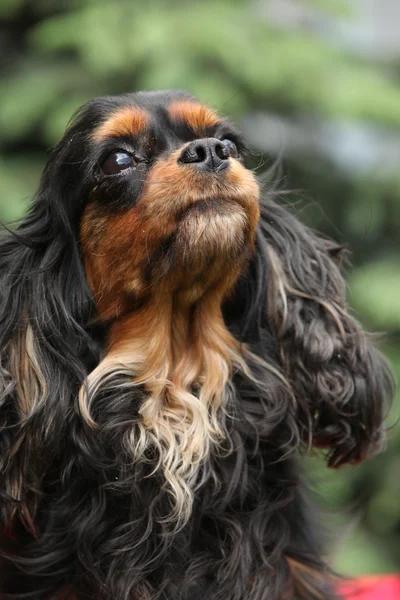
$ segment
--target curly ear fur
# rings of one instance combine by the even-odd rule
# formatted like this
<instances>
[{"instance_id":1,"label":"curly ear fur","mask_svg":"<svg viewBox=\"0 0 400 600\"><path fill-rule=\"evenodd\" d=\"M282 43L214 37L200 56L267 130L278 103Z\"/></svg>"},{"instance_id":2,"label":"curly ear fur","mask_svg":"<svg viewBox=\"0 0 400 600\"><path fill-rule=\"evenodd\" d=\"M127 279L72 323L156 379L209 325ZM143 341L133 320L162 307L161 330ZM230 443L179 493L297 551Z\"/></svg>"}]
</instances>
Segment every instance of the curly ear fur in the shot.
<instances>
[{"instance_id":1,"label":"curly ear fur","mask_svg":"<svg viewBox=\"0 0 400 600\"><path fill-rule=\"evenodd\" d=\"M82 265L76 234L71 229L72 215L67 212L72 207L68 166L63 165L67 145L64 139L56 148L45 170L39 191L30 212L16 231L3 232L0 247L0 432L0 488L3 499L0 522L6 526L22 521L27 528L33 530L33 517L41 496L41 480L46 472L46 466L63 447L65 427L73 410L73 401L86 374L85 361L88 365L95 352L91 338L81 325L87 321L92 308L91 295Z\"/></svg>"},{"instance_id":2,"label":"curly ear fur","mask_svg":"<svg viewBox=\"0 0 400 600\"><path fill-rule=\"evenodd\" d=\"M279 205L267 200L263 205L257 241L257 251L246 280L240 284L247 287L245 295L247 316L241 323L241 334L245 340L260 346L261 337L275 342L281 368L294 395L301 438L314 446L327 449L329 466L337 467L345 463L355 463L361 460L371 451L379 451L383 438L383 421L393 395L393 378L389 367L382 354L373 347L359 324L351 315L345 301L345 283L339 267L345 256L345 248L320 238Z\"/></svg>"}]
</instances>

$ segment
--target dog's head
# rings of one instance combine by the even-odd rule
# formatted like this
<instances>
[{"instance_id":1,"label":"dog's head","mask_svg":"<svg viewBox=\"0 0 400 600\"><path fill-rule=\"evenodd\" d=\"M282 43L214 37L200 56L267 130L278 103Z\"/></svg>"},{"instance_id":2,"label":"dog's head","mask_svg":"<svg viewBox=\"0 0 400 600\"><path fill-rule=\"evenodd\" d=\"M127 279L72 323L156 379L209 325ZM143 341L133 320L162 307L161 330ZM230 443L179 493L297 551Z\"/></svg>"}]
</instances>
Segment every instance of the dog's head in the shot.
<instances>
[{"instance_id":1,"label":"dog's head","mask_svg":"<svg viewBox=\"0 0 400 600\"><path fill-rule=\"evenodd\" d=\"M166 94L141 94L110 102L104 115L104 101L90 106L81 116L80 125L91 122L87 134L89 146L83 159L90 188L82 208L80 223L82 250L87 275L95 297L100 318L109 320L134 311L136 307L160 298L162 303L173 293L176 302L192 305L212 287L219 287L223 293L232 287L253 247L259 212L259 188L252 173L243 166L243 142L233 126L187 94L177 92ZM100 108L102 117L93 124L93 117Z\"/></svg>"},{"instance_id":2,"label":"dog's head","mask_svg":"<svg viewBox=\"0 0 400 600\"><path fill-rule=\"evenodd\" d=\"M4 235L0 248L1 302L0 306L2 490L8 506L25 506L25 521L39 500L43 466L50 457L61 452L70 426L77 453L90 454L76 420L118 445L132 463L143 461L163 469L178 513L188 513L185 503L212 448L227 436L226 415L241 403L241 396L232 392L232 373L239 370L255 387L263 411L254 408L254 393L247 419L258 436L267 437L277 423L288 421L293 447L303 441L327 449L331 467L361 460L370 448L380 447L383 416L392 393L391 375L381 355L371 345L346 306L344 281L340 272L342 248L315 235L288 212L263 195L253 173L244 166L245 143L231 123L184 91L129 94L92 100L81 109L51 155L30 213L15 232ZM93 465L104 442L91 455ZM132 386L141 391L132 403Z\"/></svg>"}]
</instances>

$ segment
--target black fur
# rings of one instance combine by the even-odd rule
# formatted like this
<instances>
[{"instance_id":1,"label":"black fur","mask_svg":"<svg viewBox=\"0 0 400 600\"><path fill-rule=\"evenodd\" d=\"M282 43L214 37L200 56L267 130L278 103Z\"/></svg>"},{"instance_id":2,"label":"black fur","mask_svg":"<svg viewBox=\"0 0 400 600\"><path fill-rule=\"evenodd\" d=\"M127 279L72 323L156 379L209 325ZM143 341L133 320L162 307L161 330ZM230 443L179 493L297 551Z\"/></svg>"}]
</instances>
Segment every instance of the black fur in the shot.
<instances>
[{"instance_id":1,"label":"black fur","mask_svg":"<svg viewBox=\"0 0 400 600\"><path fill-rule=\"evenodd\" d=\"M304 445L326 448L330 467L357 461L381 446L383 420L393 393L392 376L383 358L372 346L346 307L339 248L315 235L267 195L262 200L262 214L257 233L256 252L223 309L226 323L235 336L253 350L247 361L254 378L236 372L228 391L226 446L212 451L203 482L197 489L192 516L183 529L173 531L166 517L171 506L159 471L152 473L157 457L148 455L132 471L125 438L137 421L144 391L122 391L115 380L99 392L94 409L99 428L90 428L81 417L77 401L79 389L103 355L107 325L91 326L95 307L82 262L79 235L80 217L96 176L101 149L94 151L88 136L112 109L129 104L141 104L156 114L159 131L169 131L162 108L170 98L183 97L181 91L97 99L84 106L53 151L29 214L14 232L7 231L0 240L0 458L1 557L0 588L4 598L59 599L63 597L96 600L312 600L333 598L329 577L306 495L298 455ZM37 389L39 401L30 405L20 388ZM116 211L133 196L122 189L116 204L108 208ZM27 360L34 382L25 382ZM167 150L170 139L153 152ZM33 362L39 361L41 377Z\"/></svg>"}]
</instances>

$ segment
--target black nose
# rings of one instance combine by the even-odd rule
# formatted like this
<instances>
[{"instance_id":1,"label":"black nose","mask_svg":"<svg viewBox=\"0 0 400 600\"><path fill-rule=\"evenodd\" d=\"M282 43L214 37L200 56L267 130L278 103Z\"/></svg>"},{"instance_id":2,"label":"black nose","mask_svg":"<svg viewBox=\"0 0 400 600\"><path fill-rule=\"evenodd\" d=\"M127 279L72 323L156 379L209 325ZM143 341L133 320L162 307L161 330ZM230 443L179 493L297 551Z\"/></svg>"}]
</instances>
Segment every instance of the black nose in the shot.
<instances>
[{"instance_id":1,"label":"black nose","mask_svg":"<svg viewBox=\"0 0 400 600\"><path fill-rule=\"evenodd\" d=\"M215 138L205 138L196 140L187 145L179 157L179 162L186 163L192 163L199 168L206 170L217 172L221 171L229 166L229 152L225 145L219 140Z\"/></svg>"}]
</instances>

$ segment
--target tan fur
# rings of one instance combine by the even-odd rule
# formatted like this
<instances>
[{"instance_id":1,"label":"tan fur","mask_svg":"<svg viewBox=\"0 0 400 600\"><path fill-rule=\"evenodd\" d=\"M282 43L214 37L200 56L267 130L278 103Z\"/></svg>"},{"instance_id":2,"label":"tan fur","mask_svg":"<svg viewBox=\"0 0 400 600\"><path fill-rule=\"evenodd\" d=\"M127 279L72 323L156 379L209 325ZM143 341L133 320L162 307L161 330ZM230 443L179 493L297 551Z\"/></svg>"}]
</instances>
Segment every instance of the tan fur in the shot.
<instances>
[{"instance_id":1,"label":"tan fur","mask_svg":"<svg viewBox=\"0 0 400 600\"><path fill-rule=\"evenodd\" d=\"M99 314L104 319L114 318L127 313L135 300L142 299L152 291L155 285L163 287L166 294L179 289L191 289L192 300L205 287L202 279L206 276L209 287L219 279L221 269L230 270L235 280L242 265L240 255L253 246L255 231L259 216L259 188L252 173L235 160L231 160L231 166L222 176L215 176L178 162L182 147L166 158L158 161L150 172L140 198L134 208L115 214L102 210L95 200L95 193L87 206L81 222L81 238L87 275L96 298ZM149 282L146 276L146 265L159 246L176 232L180 249L176 257L176 267L172 275L164 261L159 262L153 280ZM195 211L200 202L207 203L208 209L202 212ZM181 215L191 207L195 210L182 220ZM169 278L162 278L166 271ZM199 292L195 288L198 279Z\"/></svg>"},{"instance_id":2,"label":"tan fur","mask_svg":"<svg viewBox=\"0 0 400 600\"><path fill-rule=\"evenodd\" d=\"M107 120L94 130L91 138L95 141L101 141L111 137L133 136L137 136L143 133L149 125L150 121L150 114L145 110L139 107L126 106L113 113Z\"/></svg>"},{"instance_id":3,"label":"tan fur","mask_svg":"<svg viewBox=\"0 0 400 600\"><path fill-rule=\"evenodd\" d=\"M196 102L188 100L181 101L174 101L169 107L168 111L172 120L186 122L192 129L195 133L201 137L205 135L208 128L216 127L221 121L217 114L213 110L206 106Z\"/></svg>"},{"instance_id":4,"label":"tan fur","mask_svg":"<svg viewBox=\"0 0 400 600\"><path fill-rule=\"evenodd\" d=\"M212 446L224 440L224 394L234 364L240 368L246 369L239 344L231 335L224 324L221 312L221 290L215 298L214 293L204 298L192 312L185 306L175 306L171 298L161 298L154 304L117 322L112 329L107 356L89 377L88 383L89 393L83 388L80 394L80 406L82 414L91 425L96 426L91 416L92 408L91 402L97 389L109 378L118 374L124 374L130 377L132 387L142 385L148 394L140 410L141 417L137 428L132 429L130 444L133 462L139 461L149 448L156 448L159 456L158 468L162 468L167 484L166 488L173 498L173 511L170 517L179 525L184 524L190 516L194 490L198 483L198 469L207 457Z\"/></svg>"},{"instance_id":5,"label":"tan fur","mask_svg":"<svg viewBox=\"0 0 400 600\"><path fill-rule=\"evenodd\" d=\"M81 238L86 272L95 296L99 319L114 319L105 358L91 374L80 392L79 403L82 416L91 426L96 427L92 414L97 390L111 381L115 390L117 378L123 388L143 386L147 394L140 409L140 416L126 443L130 447L133 463L142 460L150 449L156 449L159 459L155 469L162 469L165 477L165 487L172 499L171 521L178 527L187 522L191 512L194 491L199 483L199 466L204 465L212 447L219 446L225 437L224 416L229 381L233 366L247 372L243 349L225 327L220 306L234 285L253 248L259 213L259 188L253 175L236 160L230 159L230 167L218 176L178 162L184 145L166 157L159 159L149 173L141 195L133 208L117 214L102 210L95 198L95 190L85 210L81 225ZM196 127L215 118L203 107L191 113ZM157 250L171 238L174 244L173 261ZM183 105L174 109L171 114L182 114ZM149 275L148 263L153 266Z\"/></svg>"},{"instance_id":6,"label":"tan fur","mask_svg":"<svg viewBox=\"0 0 400 600\"><path fill-rule=\"evenodd\" d=\"M27 418L45 401L47 394L47 384L36 353L34 333L31 326L27 324L25 328L21 328L17 335L9 344L7 348L10 361L10 373L16 383L16 395L21 423ZM31 531L35 533L33 518L36 508L31 505L29 509L26 499L22 498L21 490L23 489L30 466L28 461L30 440L22 434L8 455L8 461L13 460L15 465L13 472L15 476L10 479L7 491L11 497L21 500L20 504L10 504L9 522L11 522L15 513L20 511L21 517Z\"/></svg>"},{"instance_id":7,"label":"tan fur","mask_svg":"<svg viewBox=\"0 0 400 600\"><path fill-rule=\"evenodd\" d=\"M47 392L47 386L45 378L41 370L39 361L36 355L34 336L31 326L28 324L25 329L21 329L18 333L17 337L10 342L8 349L10 360L10 371L16 382L18 399L21 419L29 416L30 414L46 396Z\"/></svg>"}]
</instances>

